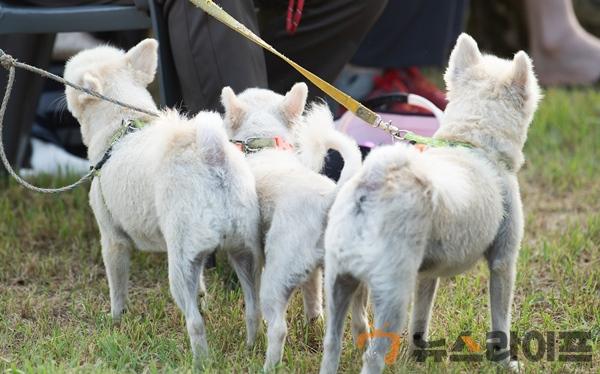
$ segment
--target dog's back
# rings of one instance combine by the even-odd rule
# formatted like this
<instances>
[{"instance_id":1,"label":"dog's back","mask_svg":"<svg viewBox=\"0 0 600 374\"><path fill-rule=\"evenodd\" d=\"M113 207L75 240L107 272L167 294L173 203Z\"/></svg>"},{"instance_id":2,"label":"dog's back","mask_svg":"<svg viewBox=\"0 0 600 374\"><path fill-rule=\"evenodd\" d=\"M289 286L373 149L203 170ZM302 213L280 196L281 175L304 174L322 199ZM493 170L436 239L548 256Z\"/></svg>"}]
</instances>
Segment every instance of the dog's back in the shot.
<instances>
[{"instance_id":1,"label":"dog's back","mask_svg":"<svg viewBox=\"0 0 600 374\"><path fill-rule=\"evenodd\" d=\"M350 181L347 189L343 188L332 210L326 247L336 252L340 248L344 248L344 255L351 263L338 265L353 271L363 268L366 273L377 264L370 262L396 256L395 242L409 238L424 249L423 257L416 265L420 270L439 276L447 276L462 272L480 258L495 238L504 215L502 202L504 191L500 175L490 162L467 149L432 149L422 153L411 146L400 144L377 149L367 158L363 171ZM366 261L360 264L352 260L357 256ZM337 215L342 211L346 212L341 216ZM336 262L344 262L338 257ZM379 255L373 253L380 250Z\"/></svg>"},{"instance_id":2,"label":"dog's back","mask_svg":"<svg viewBox=\"0 0 600 374\"><path fill-rule=\"evenodd\" d=\"M141 250L166 250L163 238L174 226L184 225L192 229L189 234L205 241L214 241L214 248L229 244L240 231L251 235L255 230L251 226L256 224L258 213L253 177L243 159L243 155L229 143L221 123L221 117L215 113L202 113L190 121L173 112L168 112L138 132L128 135L116 146L110 159L102 170L101 184L103 197L114 220L121 223L122 228Z\"/></svg>"}]
</instances>

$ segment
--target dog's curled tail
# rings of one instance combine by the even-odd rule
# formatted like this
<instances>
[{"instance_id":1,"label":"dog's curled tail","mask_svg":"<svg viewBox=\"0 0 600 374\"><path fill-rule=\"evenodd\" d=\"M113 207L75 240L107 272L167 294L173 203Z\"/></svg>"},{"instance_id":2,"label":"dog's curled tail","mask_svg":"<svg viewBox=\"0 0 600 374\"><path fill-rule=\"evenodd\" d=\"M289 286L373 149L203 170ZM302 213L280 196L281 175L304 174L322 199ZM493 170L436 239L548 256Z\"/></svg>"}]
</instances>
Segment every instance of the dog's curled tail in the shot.
<instances>
[{"instance_id":1,"label":"dog's curled tail","mask_svg":"<svg viewBox=\"0 0 600 374\"><path fill-rule=\"evenodd\" d=\"M332 115L326 104L312 104L303 119L302 123L295 127L295 136L298 146L298 154L303 164L312 170L317 172L321 171L328 150L331 149L338 151L344 160L344 164L338 184L338 189L354 175L358 172L362 164L362 155L355 141L349 137L335 129Z\"/></svg>"},{"instance_id":2,"label":"dog's curled tail","mask_svg":"<svg viewBox=\"0 0 600 374\"><path fill-rule=\"evenodd\" d=\"M221 116L215 112L199 112L193 119L194 124L197 126L197 142L198 150L204 161L208 164L214 165L224 163L226 148L229 141L225 130Z\"/></svg>"}]
</instances>

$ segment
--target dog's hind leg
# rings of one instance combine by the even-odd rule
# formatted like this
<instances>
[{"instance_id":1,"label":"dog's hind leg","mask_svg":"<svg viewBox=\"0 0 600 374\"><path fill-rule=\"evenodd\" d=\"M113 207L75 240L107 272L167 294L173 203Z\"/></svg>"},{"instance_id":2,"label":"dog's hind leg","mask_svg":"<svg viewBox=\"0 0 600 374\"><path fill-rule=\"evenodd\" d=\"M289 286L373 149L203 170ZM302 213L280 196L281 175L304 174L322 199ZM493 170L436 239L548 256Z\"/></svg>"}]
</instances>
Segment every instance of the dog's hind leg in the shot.
<instances>
[{"instance_id":1,"label":"dog's hind leg","mask_svg":"<svg viewBox=\"0 0 600 374\"><path fill-rule=\"evenodd\" d=\"M106 205L100 190L100 179L94 179L91 186L90 193L90 203L98 224L101 237L102 256L108 281L110 294L111 308L111 316L115 324L119 322L126 307L128 290L131 249L132 244L127 236L115 225Z\"/></svg>"},{"instance_id":2,"label":"dog's hind leg","mask_svg":"<svg viewBox=\"0 0 600 374\"><path fill-rule=\"evenodd\" d=\"M416 279L417 266L407 261L401 261L398 265L381 267L377 272L372 272L369 277L368 282L374 310L374 325L369 346L363 356L363 365L361 373L365 374L382 373L385 363L393 363L399 350L401 330L405 322L408 307Z\"/></svg>"},{"instance_id":3,"label":"dog's hind leg","mask_svg":"<svg viewBox=\"0 0 600 374\"><path fill-rule=\"evenodd\" d=\"M306 319L308 323L322 317L323 312L322 301L322 272L320 267L316 267L309 276L307 281L302 286L304 309Z\"/></svg>"},{"instance_id":4,"label":"dog's hind leg","mask_svg":"<svg viewBox=\"0 0 600 374\"><path fill-rule=\"evenodd\" d=\"M245 307L245 313L247 333L247 346L250 347L254 344L258 330L260 326L260 308L258 296L259 288L258 282L259 278L256 275L256 266L254 254L246 249L245 251L229 252L228 256L230 263L234 269L239 279L244 297Z\"/></svg>"},{"instance_id":5,"label":"dog's hind leg","mask_svg":"<svg viewBox=\"0 0 600 374\"><path fill-rule=\"evenodd\" d=\"M512 300L513 287L515 279L516 257L516 253L512 256L509 254L492 257L488 257L488 262L490 273L489 289L490 295L490 305L492 325L492 336L487 337L491 340L495 340L493 347L493 356L492 360L500 362L508 366L510 362L510 356L509 347L511 315L510 311Z\"/></svg>"},{"instance_id":6,"label":"dog's hind leg","mask_svg":"<svg viewBox=\"0 0 600 374\"><path fill-rule=\"evenodd\" d=\"M298 284L291 282L288 273L289 269L272 263L271 264L268 259L262 275L260 291L260 302L263 316L267 324L267 349L264 367L265 371L272 369L281 361L283 353L283 349L287 333L287 326L285 318L288 304L291 294Z\"/></svg>"},{"instance_id":7,"label":"dog's hind leg","mask_svg":"<svg viewBox=\"0 0 600 374\"><path fill-rule=\"evenodd\" d=\"M428 327L432 309L438 284L438 278L428 278L418 277L415 291L411 322L409 331L411 344L410 349L413 350L417 348L424 349L427 341L428 333Z\"/></svg>"},{"instance_id":8,"label":"dog's hind leg","mask_svg":"<svg viewBox=\"0 0 600 374\"><path fill-rule=\"evenodd\" d=\"M354 294L352 299L351 308L351 317L352 315L351 323L354 342L357 343L359 338L369 332L368 319L368 311L367 311L369 291L367 286L365 283L361 283Z\"/></svg>"},{"instance_id":9,"label":"dog's hind leg","mask_svg":"<svg viewBox=\"0 0 600 374\"><path fill-rule=\"evenodd\" d=\"M490 294L490 302L492 325L492 335L488 338L496 340L493 347L494 360L507 364L510 360L509 348L510 328L510 312L513 288L515 277L515 264L510 260L498 261L490 263L490 280L489 284Z\"/></svg>"},{"instance_id":10,"label":"dog's hind leg","mask_svg":"<svg viewBox=\"0 0 600 374\"><path fill-rule=\"evenodd\" d=\"M520 244L523 233L523 224L522 209L518 189L516 182L511 191L507 195L504 208L507 212L496 237L493 243L486 253L486 257L490 272L489 290L490 294L490 305L493 336L488 337L490 343L494 344L492 360L499 362L513 370L518 370L518 363L510 360L510 339L511 307L516 271L516 263Z\"/></svg>"},{"instance_id":11,"label":"dog's hind leg","mask_svg":"<svg viewBox=\"0 0 600 374\"><path fill-rule=\"evenodd\" d=\"M345 319L351 299L359 284L359 280L348 274L338 274L335 266L326 264L325 282L327 315L326 320L326 330L324 342L324 353L321 364L320 370L320 374L336 373L338 368L340 356L344 325Z\"/></svg>"},{"instance_id":12,"label":"dog's hind leg","mask_svg":"<svg viewBox=\"0 0 600 374\"><path fill-rule=\"evenodd\" d=\"M168 260L169 280L171 293L176 303L185 315L187 329L193 354L197 364L200 363L199 358L208 354L208 348L204 321L198 309L197 300L199 279L201 267L205 260L204 258L211 253L213 248L207 249L198 253L194 259L189 259L185 254L182 249L176 246L172 246L168 248Z\"/></svg>"},{"instance_id":13,"label":"dog's hind leg","mask_svg":"<svg viewBox=\"0 0 600 374\"><path fill-rule=\"evenodd\" d=\"M105 267L109 285L111 305L111 315L115 323L119 323L126 306L127 300L129 278L130 256L131 247L126 241L116 239L101 230L102 234L101 244L102 246L102 256Z\"/></svg>"}]
</instances>

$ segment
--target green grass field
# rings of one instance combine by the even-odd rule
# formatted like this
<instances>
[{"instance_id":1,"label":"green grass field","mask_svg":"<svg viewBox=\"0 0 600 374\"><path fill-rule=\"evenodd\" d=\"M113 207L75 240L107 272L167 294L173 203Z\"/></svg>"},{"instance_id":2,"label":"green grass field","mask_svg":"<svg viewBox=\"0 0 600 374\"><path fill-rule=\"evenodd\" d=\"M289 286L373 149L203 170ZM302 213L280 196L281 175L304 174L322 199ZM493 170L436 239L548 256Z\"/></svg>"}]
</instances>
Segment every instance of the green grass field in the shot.
<instances>
[{"instance_id":1,"label":"green grass field","mask_svg":"<svg viewBox=\"0 0 600 374\"><path fill-rule=\"evenodd\" d=\"M120 325L113 325L109 316L109 298L96 224L88 206L86 187L53 197L28 192L12 182L0 189L0 372L140 372L191 371L193 366L183 318L170 297L168 289L166 255L160 254L136 253L132 261L129 309ZM592 363L548 361L546 357L535 363L518 354L525 372L600 372L600 92L549 90L531 128L526 150L527 163L520 175L526 215L526 234L519 259L512 327L521 336L528 331L585 331L591 333ZM207 272L208 295L204 310L212 356L207 365L207 372L257 372L261 370L265 349L265 337L261 334L253 351L244 347L243 301L234 276L221 258L218 267ZM461 332L470 331L473 339L483 347L489 324L486 267L482 264L466 274L442 281L433 313L431 335L433 339L445 338L448 352ZM288 311L289 332L281 372L317 372L321 356L322 327L306 327L303 323L301 298L296 295ZM490 362L462 363L451 361L415 363L402 354L388 372L496 372L499 368ZM361 351L353 346L347 330L340 370L344 372L357 372L361 366ZM63 182L40 177L38 184L59 184Z\"/></svg>"}]
</instances>

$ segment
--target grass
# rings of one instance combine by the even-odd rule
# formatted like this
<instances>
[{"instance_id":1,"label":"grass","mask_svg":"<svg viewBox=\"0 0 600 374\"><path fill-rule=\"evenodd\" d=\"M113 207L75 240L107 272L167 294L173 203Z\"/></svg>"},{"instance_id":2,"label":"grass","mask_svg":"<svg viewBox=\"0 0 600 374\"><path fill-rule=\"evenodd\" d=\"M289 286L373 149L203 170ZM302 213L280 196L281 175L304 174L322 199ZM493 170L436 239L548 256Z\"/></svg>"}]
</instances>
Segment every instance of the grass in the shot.
<instances>
[{"instance_id":1,"label":"grass","mask_svg":"<svg viewBox=\"0 0 600 374\"><path fill-rule=\"evenodd\" d=\"M109 317L108 288L102 263L97 229L88 205L86 188L55 196L32 194L11 182L0 190L0 370L7 372L137 372L192 371L192 361L183 318L172 301L168 290L165 254L137 253L133 257L129 309L120 325L113 325ZM520 176L526 213L526 233L519 259L512 327L522 337L525 332L579 330L591 332L592 364L542 360L538 362L526 361L521 350L519 356L526 372L600 372L600 99L600 92L549 90L532 126L526 148L527 162ZM243 301L234 276L221 258L218 268L207 271L208 296L204 310L212 356L207 365L207 372L257 372L261 370L265 349L265 337L261 335L254 350L244 348ZM442 281L434 310L431 331L432 339L446 338L445 348L450 349L461 332L470 331L474 340L484 346L489 323L487 308L487 271L482 264L465 274ZM288 312L289 332L281 372L316 372L320 361L322 329L303 325L301 300L296 294ZM490 362L462 363L449 361L417 363L409 361L404 353L387 372L495 372L499 369ZM353 346L347 330L340 372L358 372L361 363L359 350ZM45 185L65 182L42 177L36 183Z\"/></svg>"}]
</instances>

